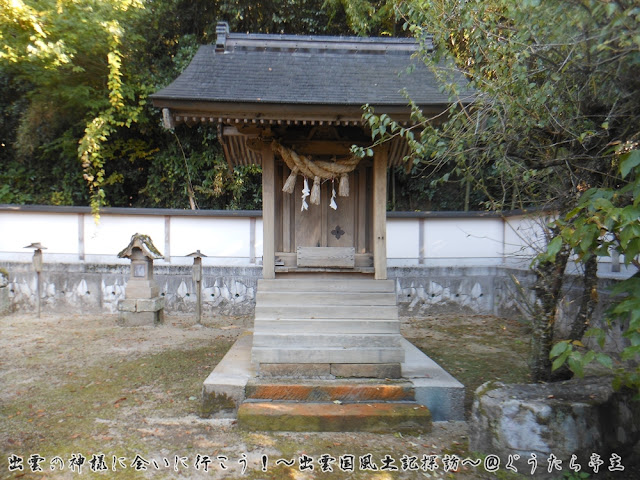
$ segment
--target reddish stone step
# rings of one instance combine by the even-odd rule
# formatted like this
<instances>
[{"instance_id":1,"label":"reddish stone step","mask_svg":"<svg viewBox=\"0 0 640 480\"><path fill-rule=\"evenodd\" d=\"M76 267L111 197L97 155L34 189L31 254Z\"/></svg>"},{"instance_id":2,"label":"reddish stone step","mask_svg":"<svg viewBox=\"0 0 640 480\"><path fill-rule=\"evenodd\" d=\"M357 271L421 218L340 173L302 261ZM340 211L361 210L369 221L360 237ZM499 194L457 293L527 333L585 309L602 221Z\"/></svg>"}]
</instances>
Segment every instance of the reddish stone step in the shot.
<instances>
[{"instance_id":1,"label":"reddish stone step","mask_svg":"<svg viewBox=\"0 0 640 480\"><path fill-rule=\"evenodd\" d=\"M362 431L380 433L399 432L416 434L431 431L431 413L426 407L413 403L356 403L350 404L318 403L266 402L245 402L238 409L238 423L240 427L249 430L278 431Z\"/></svg>"},{"instance_id":2,"label":"reddish stone step","mask_svg":"<svg viewBox=\"0 0 640 480\"><path fill-rule=\"evenodd\" d=\"M413 385L409 382L392 381L386 382L375 381L371 382L362 381L357 383L341 380L319 381L274 381L265 382L255 381L250 381L245 388L245 398L263 400L312 402L330 402L339 401L348 403L365 402L392 402L415 401L415 393Z\"/></svg>"}]
</instances>

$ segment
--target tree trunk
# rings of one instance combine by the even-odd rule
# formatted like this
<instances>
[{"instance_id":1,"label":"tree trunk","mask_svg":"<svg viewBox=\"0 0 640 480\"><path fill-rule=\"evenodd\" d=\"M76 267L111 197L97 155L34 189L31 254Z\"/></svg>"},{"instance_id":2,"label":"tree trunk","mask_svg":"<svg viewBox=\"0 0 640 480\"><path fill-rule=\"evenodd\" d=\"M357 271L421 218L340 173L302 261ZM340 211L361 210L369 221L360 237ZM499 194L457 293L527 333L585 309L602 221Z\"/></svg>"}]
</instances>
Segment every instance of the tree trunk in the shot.
<instances>
[{"instance_id":1,"label":"tree trunk","mask_svg":"<svg viewBox=\"0 0 640 480\"><path fill-rule=\"evenodd\" d=\"M537 297L532 321L532 356L531 365L532 381L537 382L546 382L551 380L551 369L552 363L549 356L554 341L554 329L557 313L557 307L561 296L565 270L570 254L570 250L565 244L557 254L554 262L543 262L538 264L534 270L537 277L534 289Z\"/></svg>"},{"instance_id":2,"label":"tree trunk","mask_svg":"<svg viewBox=\"0 0 640 480\"><path fill-rule=\"evenodd\" d=\"M597 282L597 256L591 256L585 263L585 268L583 278L583 294L579 312L572 326L569 337L570 340L581 340L590 323L594 311L598 303Z\"/></svg>"},{"instance_id":3,"label":"tree trunk","mask_svg":"<svg viewBox=\"0 0 640 480\"><path fill-rule=\"evenodd\" d=\"M465 177L465 193L464 206L464 210L465 212L469 211L470 203L470 201L471 179L469 177Z\"/></svg>"},{"instance_id":4,"label":"tree trunk","mask_svg":"<svg viewBox=\"0 0 640 480\"><path fill-rule=\"evenodd\" d=\"M580 341L590 324L593 313L598 302L597 285L597 258L593 255L584 264L585 268L583 278L583 291L581 303L579 311L571 326L571 330L567 339L573 341L575 340ZM566 363L551 373L550 381L561 381L571 379L574 374Z\"/></svg>"}]
</instances>

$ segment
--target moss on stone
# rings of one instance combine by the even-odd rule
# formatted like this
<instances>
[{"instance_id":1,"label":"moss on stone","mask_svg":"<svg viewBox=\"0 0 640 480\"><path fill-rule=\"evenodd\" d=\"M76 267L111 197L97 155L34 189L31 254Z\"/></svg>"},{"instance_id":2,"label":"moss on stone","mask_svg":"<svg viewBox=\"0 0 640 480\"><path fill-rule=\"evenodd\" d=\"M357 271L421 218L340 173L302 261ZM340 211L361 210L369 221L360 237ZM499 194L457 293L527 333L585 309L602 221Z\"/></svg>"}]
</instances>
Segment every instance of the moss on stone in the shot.
<instances>
[{"instance_id":1,"label":"moss on stone","mask_svg":"<svg viewBox=\"0 0 640 480\"><path fill-rule=\"evenodd\" d=\"M222 412L234 412L238 407L236 400L224 394L216 394L215 392L207 393L203 394L203 398L200 415L203 418L211 418L214 414Z\"/></svg>"},{"instance_id":2,"label":"moss on stone","mask_svg":"<svg viewBox=\"0 0 640 480\"><path fill-rule=\"evenodd\" d=\"M384 433L400 432L404 434L420 434L430 431L432 426L430 412L426 407L410 403L335 404L327 403L255 402L242 404L238 411L238 425L249 430L307 432L361 432Z\"/></svg>"},{"instance_id":3,"label":"moss on stone","mask_svg":"<svg viewBox=\"0 0 640 480\"><path fill-rule=\"evenodd\" d=\"M489 381L482 385L475 391L475 395L476 399L479 399L486 394L491 391L496 390L505 386L501 382Z\"/></svg>"}]
</instances>

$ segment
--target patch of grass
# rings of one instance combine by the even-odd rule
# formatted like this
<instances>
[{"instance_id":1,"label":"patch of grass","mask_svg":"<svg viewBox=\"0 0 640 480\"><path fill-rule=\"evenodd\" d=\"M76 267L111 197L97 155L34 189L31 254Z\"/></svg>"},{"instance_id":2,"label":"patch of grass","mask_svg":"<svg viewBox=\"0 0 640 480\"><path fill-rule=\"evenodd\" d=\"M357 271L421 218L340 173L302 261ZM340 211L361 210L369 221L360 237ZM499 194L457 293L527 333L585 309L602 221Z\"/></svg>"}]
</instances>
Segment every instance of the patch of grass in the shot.
<instances>
[{"instance_id":1,"label":"patch of grass","mask_svg":"<svg viewBox=\"0 0 640 480\"><path fill-rule=\"evenodd\" d=\"M6 474L6 458L13 453L26 459L35 452L48 459L43 464L48 478L73 477L66 463L64 471L48 472L50 458L58 455L66 461L78 452L87 457L82 477L105 478L110 474L92 475L87 464L93 454L105 453L110 468L113 456L127 458L127 469L118 469L117 478L239 478L238 458L245 452L249 457L249 469L241 478L253 479L322 478L330 474L321 472L317 460L325 453L337 459L344 455L355 455L355 472L343 473L336 462L333 466L335 478L369 479L374 478L422 478L424 472L374 472L359 470L359 457L370 454L379 467L384 456L390 455L400 468L402 456L447 455L468 456L468 441L462 433L444 435L442 441L434 440L438 427L432 433L414 436L396 434L338 433L272 433L244 432L230 423L200 421L196 416L200 409L202 382L232 345L231 338L184 340L179 348L169 348L159 353L143 354L134 348L101 358L88 355L93 341L111 339L117 344L124 330L113 328L87 331L78 327L77 334L85 340L74 357L70 335L61 335L61 342L36 343L28 360L20 360L20 372L28 380L29 368L40 368L49 364L49 380L29 383L20 378L8 386L12 393L0 408L0 441L2 476ZM486 380L517 381L527 377L528 333L519 323L488 317L430 319L420 319L412 322L412 341L467 386L467 398L472 399L474 389ZM145 476L129 467L136 454L159 461L165 457L172 463L171 468L157 470L151 466ZM481 478L483 470L470 468L458 474L445 473L441 468L431 476L443 478ZM210 474L196 474L193 464L197 454L211 455ZM189 456L189 469L173 472L174 455ZM315 460L313 472L299 471L299 459L304 453ZM228 457L228 472L221 472L217 455ZM262 472L259 463L262 454L269 455L268 472ZM278 459L295 459L294 466L274 465ZM146 331L140 331L131 343L145 341ZM89 359L90 365L77 364L75 357ZM53 335L44 328L37 334L45 337ZM177 327L175 333L182 338Z\"/></svg>"},{"instance_id":2,"label":"patch of grass","mask_svg":"<svg viewBox=\"0 0 640 480\"><path fill-rule=\"evenodd\" d=\"M490 380L508 383L521 383L528 382L530 378L528 365L530 332L526 326L516 321L492 317L450 318L448 323L431 322L427 319L418 321L418 331L424 331L425 335L408 339L462 383L465 385L465 409L468 414L471 410L474 392L480 385Z\"/></svg>"},{"instance_id":3,"label":"patch of grass","mask_svg":"<svg viewBox=\"0 0 640 480\"><path fill-rule=\"evenodd\" d=\"M48 469L50 459L58 455L66 461L75 453L82 453L89 460L92 454L104 453L109 455L109 467L113 455L126 457L131 461L136 453L149 453L150 444L138 430L117 427L121 425L144 426L145 417L169 417L196 414L199 410L202 382L231 346L231 340L221 339L212 344L185 350L167 350L161 353L141 356L132 360L124 358L106 358L85 370L78 364L64 377L34 384L13 399L0 407L0 416L4 419L0 425L0 437L7 441L2 447L4 458L13 453L26 458L36 453L48 459L43 465ZM188 447L187 443L179 440L174 451ZM135 473L132 469L124 477ZM83 470L89 471L88 462Z\"/></svg>"}]
</instances>

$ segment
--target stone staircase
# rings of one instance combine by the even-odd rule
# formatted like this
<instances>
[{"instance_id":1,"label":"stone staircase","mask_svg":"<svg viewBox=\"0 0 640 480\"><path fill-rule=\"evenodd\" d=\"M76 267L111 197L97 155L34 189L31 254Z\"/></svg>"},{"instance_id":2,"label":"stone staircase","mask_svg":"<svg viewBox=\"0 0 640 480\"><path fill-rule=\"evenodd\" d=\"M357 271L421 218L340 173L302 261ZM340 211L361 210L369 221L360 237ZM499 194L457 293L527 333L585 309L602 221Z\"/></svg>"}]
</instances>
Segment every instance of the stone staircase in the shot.
<instances>
[{"instance_id":1,"label":"stone staircase","mask_svg":"<svg viewBox=\"0 0 640 480\"><path fill-rule=\"evenodd\" d=\"M405 358L398 316L394 281L342 277L324 279L306 278L259 280L258 285L251 361L257 368L257 376L249 380L245 388L245 399L238 409L238 425L249 430L313 431L425 432L431 428L430 410L416 402L413 383L401 379L401 365Z\"/></svg>"},{"instance_id":2,"label":"stone staircase","mask_svg":"<svg viewBox=\"0 0 640 480\"><path fill-rule=\"evenodd\" d=\"M267 280L259 279L256 300L252 361L257 365L259 376L400 378L400 365L404 359L404 351L402 347L394 281L338 277L329 279L302 278Z\"/></svg>"}]
</instances>

